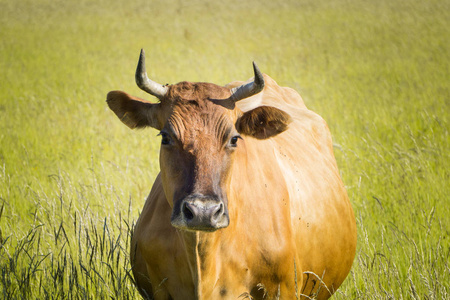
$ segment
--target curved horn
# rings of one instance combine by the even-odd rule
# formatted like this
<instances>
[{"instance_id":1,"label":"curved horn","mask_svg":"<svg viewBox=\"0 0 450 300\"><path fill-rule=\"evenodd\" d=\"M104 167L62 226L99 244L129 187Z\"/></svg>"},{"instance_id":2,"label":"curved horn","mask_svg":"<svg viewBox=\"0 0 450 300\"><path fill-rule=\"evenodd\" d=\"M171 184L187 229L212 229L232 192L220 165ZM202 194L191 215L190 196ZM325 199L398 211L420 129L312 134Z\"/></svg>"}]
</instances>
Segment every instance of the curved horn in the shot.
<instances>
[{"instance_id":1,"label":"curved horn","mask_svg":"<svg viewBox=\"0 0 450 300\"><path fill-rule=\"evenodd\" d=\"M164 97L168 90L168 88L149 79L147 75L145 64L145 53L143 48L141 51L139 61L137 67L135 77L136 83L140 89L160 99Z\"/></svg>"},{"instance_id":2,"label":"curved horn","mask_svg":"<svg viewBox=\"0 0 450 300\"><path fill-rule=\"evenodd\" d=\"M231 95L230 99L236 102L254 95L262 91L265 85L263 76L261 72L257 66L255 62L253 62L254 74L254 81L251 82L232 89L231 90L232 95Z\"/></svg>"}]
</instances>

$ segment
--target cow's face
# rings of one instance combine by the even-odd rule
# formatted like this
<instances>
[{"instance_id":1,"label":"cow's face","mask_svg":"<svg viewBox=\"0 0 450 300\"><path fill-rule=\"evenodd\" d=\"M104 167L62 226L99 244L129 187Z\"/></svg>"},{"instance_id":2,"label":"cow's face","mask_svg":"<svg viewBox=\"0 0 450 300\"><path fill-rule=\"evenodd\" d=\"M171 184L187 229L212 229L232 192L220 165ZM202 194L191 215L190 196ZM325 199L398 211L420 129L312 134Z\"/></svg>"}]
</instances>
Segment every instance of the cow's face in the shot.
<instances>
[{"instance_id":1,"label":"cow's face","mask_svg":"<svg viewBox=\"0 0 450 300\"><path fill-rule=\"evenodd\" d=\"M226 188L230 175L230 168L234 152L238 146L241 137L235 126L235 120L234 111L215 103L210 100L227 99L230 95L230 90L209 84L202 84L181 83L170 87L168 94L173 105L170 114L160 132L161 138L160 160L161 174L166 197L173 208L171 222L173 226L184 229L210 231L225 227L229 225L228 206ZM200 95L192 95L192 90L201 90Z\"/></svg>"},{"instance_id":2,"label":"cow's face","mask_svg":"<svg viewBox=\"0 0 450 300\"><path fill-rule=\"evenodd\" d=\"M161 176L166 197L173 209L171 220L173 226L186 230L214 231L229 226L228 203L227 193L234 157L239 149L244 146L244 139L249 136L260 139L268 138L285 130L291 118L284 112L272 107L260 107L244 113L234 107L236 91L208 83L195 83L183 82L175 85L164 87L157 85L158 91L142 88L161 99L161 103L154 104L118 91L110 92L107 99L108 105L125 124L132 128L150 126L160 130L161 141L160 158ZM238 90L239 96L249 96L249 94ZM143 83L138 81L140 88ZM150 81L145 75L144 79ZM259 80L263 80L261 74Z\"/></svg>"}]
</instances>

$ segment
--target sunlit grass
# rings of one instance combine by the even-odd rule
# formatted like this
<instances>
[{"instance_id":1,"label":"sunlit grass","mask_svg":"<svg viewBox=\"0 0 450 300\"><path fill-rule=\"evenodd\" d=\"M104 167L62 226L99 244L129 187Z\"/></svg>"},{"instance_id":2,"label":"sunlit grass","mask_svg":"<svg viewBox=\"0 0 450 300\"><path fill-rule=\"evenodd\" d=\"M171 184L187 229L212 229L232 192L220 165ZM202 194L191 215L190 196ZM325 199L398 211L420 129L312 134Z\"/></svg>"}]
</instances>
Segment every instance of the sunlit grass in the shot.
<instances>
[{"instance_id":1,"label":"sunlit grass","mask_svg":"<svg viewBox=\"0 0 450 300\"><path fill-rule=\"evenodd\" d=\"M107 92L116 88L150 99L134 85L134 72L140 48L146 48L149 75L158 82L206 81L222 84L235 80L245 80L252 75L251 64L253 60L281 85L292 87L301 93L307 105L326 119L333 134L336 156L356 214L358 229L358 249L352 272L337 293L337 299L444 299L450 297L449 177L450 163L449 115L450 108L449 77L450 3L446 1L375 1L353 0L316 1L100 1L0 0L0 298L10 299L75 298L98 298L133 299L138 296L129 273L128 250L130 232L158 170L158 141L155 130L131 131L119 122L104 103Z\"/></svg>"}]
</instances>

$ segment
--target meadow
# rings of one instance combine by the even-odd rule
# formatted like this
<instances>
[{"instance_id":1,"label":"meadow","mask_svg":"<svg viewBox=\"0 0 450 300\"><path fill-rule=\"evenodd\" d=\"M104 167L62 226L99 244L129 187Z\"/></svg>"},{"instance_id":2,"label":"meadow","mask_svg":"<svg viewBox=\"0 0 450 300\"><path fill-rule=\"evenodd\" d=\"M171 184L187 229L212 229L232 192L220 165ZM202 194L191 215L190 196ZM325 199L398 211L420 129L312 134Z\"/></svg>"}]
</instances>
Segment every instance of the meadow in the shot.
<instances>
[{"instance_id":1,"label":"meadow","mask_svg":"<svg viewBox=\"0 0 450 300\"><path fill-rule=\"evenodd\" d=\"M153 129L131 131L108 109L105 100L108 91L118 89L152 100L135 86L134 73L140 49L146 49L148 75L157 82L206 81L223 85L233 80L246 80L252 76L252 60L281 85L294 88L302 95L307 106L327 120L333 136L335 155L355 212L358 232L358 247L352 271L333 299L450 299L450 0L386 0L265 0L261 1L101 0L0 0L0 299L137 299L128 257L130 234L159 168L158 160L159 138Z\"/></svg>"}]
</instances>

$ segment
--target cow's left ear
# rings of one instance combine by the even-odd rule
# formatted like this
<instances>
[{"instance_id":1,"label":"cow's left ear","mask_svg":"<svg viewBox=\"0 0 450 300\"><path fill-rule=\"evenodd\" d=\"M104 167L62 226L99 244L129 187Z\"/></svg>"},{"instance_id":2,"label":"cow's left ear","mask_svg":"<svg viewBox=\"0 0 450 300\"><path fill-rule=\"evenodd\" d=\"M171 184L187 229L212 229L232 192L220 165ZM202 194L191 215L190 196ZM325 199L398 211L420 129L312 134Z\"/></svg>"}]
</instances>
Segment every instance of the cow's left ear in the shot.
<instances>
[{"instance_id":1,"label":"cow's left ear","mask_svg":"<svg viewBox=\"0 0 450 300\"><path fill-rule=\"evenodd\" d=\"M266 139L274 136L286 130L292 121L291 117L285 112L274 107L266 106L261 106L246 112L238 119L236 126L237 129L240 134L253 136L258 139Z\"/></svg>"}]
</instances>

